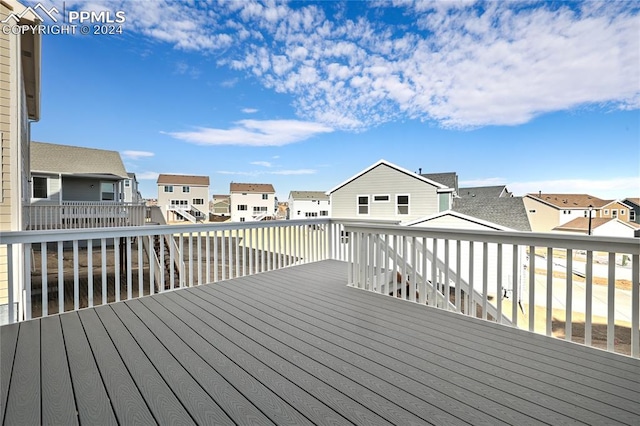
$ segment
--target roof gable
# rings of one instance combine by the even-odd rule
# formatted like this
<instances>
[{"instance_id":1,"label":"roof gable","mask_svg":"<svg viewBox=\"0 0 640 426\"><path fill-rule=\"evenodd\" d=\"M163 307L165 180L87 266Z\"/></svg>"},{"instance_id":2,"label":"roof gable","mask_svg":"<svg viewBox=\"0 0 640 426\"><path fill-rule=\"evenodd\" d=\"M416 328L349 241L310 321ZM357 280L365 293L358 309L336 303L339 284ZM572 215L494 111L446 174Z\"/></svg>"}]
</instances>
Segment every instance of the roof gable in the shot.
<instances>
[{"instance_id":1,"label":"roof gable","mask_svg":"<svg viewBox=\"0 0 640 426\"><path fill-rule=\"evenodd\" d=\"M452 210L448 210L433 215L408 222L407 222L402 225L408 226L412 226L424 223L446 216L451 216L465 221L474 223L482 225L492 229L498 230L509 231L513 231L514 229L507 227L481 219L458 212Z\"/></svg>"},{"instance_id":2,"label":"roof gable","mask_svg":"<svg viewBox=\"0 0 640 426\"><path fill-rule=\"evenodd\" d=\"M594 208L598 209L611 202L611 200L605 200L586 194L549 194L540 193L536 194L527 194L526 197L539 201L559 209L587 209L590 205Z\"/></svg>"},{"instance_id":3,"label":"roof gable","mask_svg":"<svg viewBox=\"0 0 640 426\"><path fill-rule=\"evenodd\" d=\"M256 183L238 183L230 182L230 192L233 193L275 193L275 190L272 184Z\"/></svg>"},{"instance_id":4,"label":"roof gable","mask_svg":"<svg viewBox=\"0 0 640 426\"><path fill-rule=\"evenodd\" d=\"M110 176L127 179L128 175L118 152L114 151L83 147L37 142L31 142L30 146L31 172L53 173L65 175Z\"/></svg>"},{"instance_id":5,"label":"roof gable","mask_svg":"<svg viewBox=\"0 0 640 426\"><path fill-rule=\"evenodd\" d=\"M328 200L329 196L325 192L321 191L290 191L289 198L296 200Z\"/></svg>"},{"instance_id":6,"label":"roof gable","mask_svg":"<svg viewBox=\"0 0 640 426\"><path fill-rule=\"evenodd\" d=\"M492 198L498 198L504 195L511 196L507 189L506 185L497 185L495 186L487 186L473 187L459 188L458 195L462 198L471 198L475 197Z\"/></svg>"},{"instance_id":7,"label":"roof gable","mask_svg":"<svg viewBox=\"0 0 640 426\"><path fill-rule=\"evenodd\" d=\"M386 166L395 170L399 172L407 175L418 180L431 185L439 189L445 189L450 188L440 183L434 181L418 174L410 171L399 166L382 159L348 179L326 192L327 196L348 184L364 175L377 167L382 166Z\"/></svg>"},{"instance_id":8,"label":"roof gable","mask_svg":"<svg viewBox=\"0 0 640 426\"><path fill-rule=\"evenodd\" d=\"M161 174L158 176L157 183L159 185L167 184L172 185L182 185L205 186L209 186L210 181L208 176L188 175L166 174Z\"/></svg>"}]
</instances>

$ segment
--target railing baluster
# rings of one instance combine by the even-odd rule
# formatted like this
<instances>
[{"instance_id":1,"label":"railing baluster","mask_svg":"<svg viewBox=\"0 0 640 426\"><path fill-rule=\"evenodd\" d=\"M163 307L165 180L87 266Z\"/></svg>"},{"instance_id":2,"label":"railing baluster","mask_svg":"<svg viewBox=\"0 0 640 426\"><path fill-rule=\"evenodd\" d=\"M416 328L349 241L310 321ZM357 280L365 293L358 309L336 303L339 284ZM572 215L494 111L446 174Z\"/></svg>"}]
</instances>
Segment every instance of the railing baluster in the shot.
<instances>
[{"instance_id":1,"label":"railing baluster","mask_svg":"<svg viewBox=\"0 0 640 426\"><path fill-rule=\"evenodd\" d=\"M572 319L573 305L572 301L573 289L572 282L573 284L573 251L570 249L566 249L566 292L565 299L566 303L565 312L565 340L570 341L572 340Z\"/></svg>"},{"instance_id":2,"label":"railing baluster","mask_svg":"<svg viewBox=\"0 0 640 426\"><path fill-rule=\"evenodd\" d=\"M103 305L107 303L107 266L106 239L102 237L101 242L101 263L102 283L101 281L102 290L101 294L102 298L102 303ZM151 264L151 258L150 261Z\"/></svg>"},{"instance_id":3,"label":"railing baluster","mask_svg":"<svg viewBox=\"0 0 640 426\"><path fill-rule=\"evenodd\" d=\"M58 313L61 313L65 311L64 306L64 269L63 258L64 260L63 251L63 242L59 241L57 246L58 254L57 252L58 258Z\"/></svg>"},{"instance_id":4,"label":"railing baluster","mask_svg":"<svg viewBox=\"0 0 640 426\"><path fill-rule=\"evenodd\" d=\"M194 284L194 278L193 251L193 233L189 231L188 236L188 241L189 247L188 251L189 263L189 282L188 284L191 288Z\"/></svg>"},{"instance_id":5,"label":"railing baluster","mask_svg":"<svg viewBox=\"0 0 640 426\"><path fill-rule=\"evenodd\" d=\"M41 292L41 302L42 306L41 311L41 316L48 316L48 264L47 245L46 241L41 244L41 275L42 279Z\"/></svg>"},{"instance_id":6,"label":"railing baluster","mask_svg":"<svg viewBox=\"0 0 640 426\"><path fill-rule=\"evenodd\" d=\"M546 324L545 332L547 336L551 336L552 332L553 303L552 293L553 287L553 248L548 246L546 256L547 256L546 279L546 316L545 320Z\"/></svg>"},{"instance_id":7,"label":"railing baluster","mask_svg":"<svg viewBox=\"0 0 640 426\"><path fill-rule=\"evenodd\" d=\"M247 243L247 229L243 227L242 234L242 242L243 246L242 255L242 276L246 276L247 274L247 264L248 260L246 255L248 250Z\"/></svg>"},{"instance_id":8,"label":"railing baluster","mask_svg":"<svg viewBox=\"0 0 640 426\"><path fill-rule=\"evenodd\" d=\"M206 236L205 246L206 266L206 282L209 283L211 282L211 267L210 269L211 263L210 242L210 234L208 230L205 234Z\"/></svg>"},{"instance_id":9,"label":"railing baluster","mask_svg":"<svg viewBox=\"0 0 640 426\"><path fill-rule=\"evenodd\" d=\"M593 252L589 249L587 252L587 260L584 285L585 285L585 298L584 325L584 344L588 346L592 346L591 339L592 334L591 328L591 324L593 313L592 309L593 299Z\"/></svg>"},{"instance_id":10,"label":"railing baluster","mask_svg":"<svg viewBox=\"0 0 640 426\"><path fill-rule=\"evenodd\" d=\"M512 316L511 321L514 327L517 327L518 321L519 293L519 284L518 279L520 268L520 247L514 244L512 247Z\"/></svg>"},{"instance_id":11,"label":"railing baluster","mask_svg":"<svg viewBox=\"0 0 640 426\"><path fill-rule=\"evenodd\" d=\"M148 236L149 246L149 251L148 255L149 261L149 280L150 286L149 295L153 295L155 291L155 257L154 238L153 234ZM162 238L162 236L158 234L157 238Z\"/></svg>"},{"instance_id":12,"label":"railing baluster","mask_svg":"<svg viewBox=\"0 0 640 426\"><path fill-rule=\"evenodd\" d=\"M497 252L497 272L496 279L497 277L496 286L496 300L498 317L496 321L501 324L503 323L502 307L503 285L503 269L502 265L503 247L501 243L498 243L496 248Z\"/></svg>"},{"instance_id":13,"label":"railing baluster","mask_svg":"<svg viewBox=\"0 0 640 426\"><path fill-rule=\"evenodd\" d=\"M418 276L417 272L419 264L417 247L416 240L416 236L411 237L412 253L412 262L413 268L412 279L410 284L409 295L409 300L415 302L417 301L416 297L417 285L417 280Z\"/></svg>"},{"instance_id":14,"label":"railing baluster","mask_svg":"<svg viewBox=\"0 0 640 426\"><path fill-rule=\"evenodd\" d=\"M467 315L473 316L474 318L477 317L477 313L474 299L475 287L474 261L474 247L475 245L473 241L469 241L469 281L468 286L467 305ZM435 252L434 257L435 259Z\"/></svg>"},{"instance_id":15,"label":"railing baluster","mask_svg":"<svg viewBox=\"0 0 640 426\"><path fill-rule=\"evenodd\" d=\"M607 351L615 351L615 292L616 288L615 273L615 253L610 252L608 258L608 279L607 283L608 287L607 304Z\"/></svg>"},{"instance_id":16,"label":"railing baluster","mask_svg":"<svg viewBox=\"0 0 640 426\"><path fill-rule=\"evenodd\" d=\"M461 273L462 275L461 268L461 256L462 244L461 240L456 240L456 267L455 290L455 301L456 311L460 314L462 305L461 300Z\"/></svg>"},{"instance_id":17,"label":"railing baluster","mask_svg":"<svg viewBox=\"0 0 640 426\"><path fill-rule=\"evenodd\" d=\"M482 307L482 319L487 319L487 310L488 288L488 243L483 241L483 275L482 277L483 281L482 286L483 284Z\"/></svg>"},{"instance_id":18,"label":"railing baluster","mask_svg":"<svg viewBox=\"0 0 640 426\"><path fill-rule=\"evenodd\" d=\"M529 246L529 305L528 309L529 313L529 331L534 331L535 329L535 269L535 246Z\"/></svg>"},{"instance_id":19,"label":"railing baluster","mask_svg":"<svg viewBox=\"0 0 640 426\"><path fill-rule=\"evenodd\" d=\"M132 278L132 262L131 237L127 236L125 240L126 246L126 251L127 273L127 298L128 300L132 299L133 295L133 291L132 286L133 285Z\"/></svg>"},{"instance_id":20,"label":"railing baluster","mask_svg":"<svg viewBox=\"0 0 640 426\"><path fill-rule=\"evenodd\" d=\"M450 256L449 239L444 239L444 254L445 258L444 267L444 292L443 297L444 295L443 304L444 304L443 308L449 311L450 297L450 279L449 275L450 271Z\"/></svg>"},{"instance_id":21,"label":"railing baluster","mask_svg":"<svg viewBox=\"0 0 640 426\"><path fill-rule=\"evenodd\" d=\"M214 248L213 246L214 258L214 278L213 282L218 282L219 280L219 265L218 267L219 261L218 255L219 249L219 245L220 243L218 235L218 231L214 231L213 234Z\"/></svg>"},{"instance_id":22,"label":"railing baluster","mask_svg":"<svg viewBox=\"0 0 640 426\"><path fill-rule=\"evenodd\" d=\"M640 255L632 255L632 279L631 302L632 319L631 326L631 357L640 358Z\"/></svg>"},{"instance_id":23,"label":"railing baluster","mask_svg":"<svg viewBox=\"0 0 640 426\"><path fill-rule=\"evenodd\" d=\"M87 299L87 303L88 307L93 307L94 304L93 297L93 240L88 238L87 243Z\"/></svg>"},{"instance_id":24,"label":"railing baluster","mask_svg":"<svg viewBox=\"0 0 640 426\"><path fill-rule=\"evenodd\" d=\"M24 272L25 286L24 284L25 296L24 294L25 302L25 319L29 321L32 317L32 299L31 292L32 294L31 281L31 246L30 242L23 245L24 249L24 266L25 264Z\"/></svg>"},{"instance_id":25,"label":"railing baluster","mask_svg":"<svg viewBox=\"0 0 640 426\"><path fill-rule=\"evenodd\" d=\"M18 281L15 277L14 264L13 265L14 255L13 251L14 245L9 243L7 246L7 255L8 277L8 297L9 311L8 313L9 323L13 323L17 322L17 320L14 309L16 288L18 285Z\"/></svg>"},{"instance_id":26,"label":"railing baluster","mask_svg":"<svg viewBox=\"0 0 640 426\"><path fill-rule=\"evenodd\" d=\"M120 301L121 286L120 273L120 238L118 237L113 238L114 244L114 264L115 286L115 301L118 302Z\"/></svg>"},{"instance_id":27,"label":"railing baluster","mask_svg":"<svg viewBox=\"0 0 640 426\"><path fill-rule=\"evenodd\" d=\"M432 252L431 275L431 299L429 305L437 307L437 288L438 284L437 279L438 279L437 274L438 245L438 239L433 237L432 242Z\"/></svg>"},{"instance_id":28,"label":"railing baluster","mask_svg":"<svg viewBox=\"0 0 640 426\"><path fill-rule=\"evenodd\" d=\"M182 262L177 259L178 255L183 253L176 253L175 238L173 234L164 235L158 236L164 244L165 241L169 247L169 284L171 290L175 289L176 283L175 282L176 264L175 266L176 261ZM180 281L176 285L180 286ZM179 262L178 265L182 265ZM180 274L180 268L178 268Z\"/></svg>"},{"instance_id":29,"label":"railing baluster","mask_svg":"<svg viewBox=\"0 0 640 426\"><path fill-rule=\"evenodd\" d=\"M197 277L198 275L197 285L201 285L202 283L202 247L201 240L202 242L202 237L200 232L198 232L197 235Z\"/></svg>"},{"instance_id":30,"label":"railing baluster","mask_svg":"<svg viewBox=\"0 0 640 426\"><path fill-rule=\"evenodd\" d=\"M240 270L239 257L240 259L239 252L239 247L240 243L239 238L239 230L236 229L235 232L236 237L235 238L235 277L241 276L240 275Z\"/></svg>"},{"instance_id":31,"label":"railing baluster","mask_svg":"<svg viewBox=\"0 0 640 426\"><path fill-rule=\"evenodd\" d=\"M143 286L144 282L143 254L143 247L142 236L136 236L137 244L138 266L138 297L142 297L144 294L144 290Z\"/></svg>"}]
</instances>

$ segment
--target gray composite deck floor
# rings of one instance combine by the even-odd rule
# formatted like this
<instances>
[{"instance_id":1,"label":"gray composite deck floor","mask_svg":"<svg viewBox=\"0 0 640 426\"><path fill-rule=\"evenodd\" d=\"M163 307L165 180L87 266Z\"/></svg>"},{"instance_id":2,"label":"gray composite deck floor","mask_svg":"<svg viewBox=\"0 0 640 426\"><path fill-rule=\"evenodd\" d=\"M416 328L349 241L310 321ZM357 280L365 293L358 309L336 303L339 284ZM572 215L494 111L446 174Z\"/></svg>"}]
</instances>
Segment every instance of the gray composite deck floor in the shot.
<instances>
[{"instance_id":1,"label":"gray composite deck floor","mask_svg":"<svg viewBox=\"0 0 640 426\"><path fill-rule=\"evenodd\" d=\"M640 360L634 359L347 287L345 262L324 261L64 314L2 327L0 345L0 412L4 424L296 424L515 424L640 424Z\"/></svg>"}]
</instances>

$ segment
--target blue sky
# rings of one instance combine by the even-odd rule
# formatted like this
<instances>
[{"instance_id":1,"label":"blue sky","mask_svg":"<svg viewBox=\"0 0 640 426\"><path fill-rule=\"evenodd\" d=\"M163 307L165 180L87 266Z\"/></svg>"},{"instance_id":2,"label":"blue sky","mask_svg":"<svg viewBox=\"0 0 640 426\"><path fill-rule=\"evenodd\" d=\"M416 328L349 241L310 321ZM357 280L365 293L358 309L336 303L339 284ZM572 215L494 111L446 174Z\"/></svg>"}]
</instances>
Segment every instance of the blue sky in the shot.
<instances>
[{"instance_id":1,"label":"blue sky","mask_svg":"<svg viewBox=\"0 0 640 426\"><path fill-rule=\"evenodd\" d=\"M211 179L211 194L228 193L230 181L273 183L279 198L286 199L290 190L327 190L382 158L409 169L427 172L457 171L461 186L505 184L518 196L530 192L586 192L604 198L640 197L640 11L635 2L512 2L508 3L383 1L379 2L166 2L162 1L82 2L42 2L66 11L125 11L121 35L44 35L42 50L42 119L31 127L33 140L120 151L127 170L138 175L144 197L155 198L157 173L209 175Z\"/></svg>"}]
</instances>

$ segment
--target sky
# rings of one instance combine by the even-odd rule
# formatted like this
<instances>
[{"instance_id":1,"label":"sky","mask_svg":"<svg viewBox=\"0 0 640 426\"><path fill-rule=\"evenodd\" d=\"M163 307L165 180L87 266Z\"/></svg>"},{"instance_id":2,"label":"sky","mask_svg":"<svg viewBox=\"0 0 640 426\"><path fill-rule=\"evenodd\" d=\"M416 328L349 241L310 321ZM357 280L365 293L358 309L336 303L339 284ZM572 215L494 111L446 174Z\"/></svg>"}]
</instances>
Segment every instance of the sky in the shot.
<instances>
[{"instance_id":1,"label":"sky","mask_svg":"<svg viewBox=\"0 0 640 426\"><path fill-rule=\"evenodd\" d=\"M46 34L42 42L41 120L32 125L32 140L120 151L127 171L136 173L143 197L156 198L158 173L206 175L211 179L210 194L228 194L230 182L272 183L281 202L293 190L328 190L381 159L422 173L458 172L460 186L504 185L517 196L535 192L562 193L587 193L606 199L640 197L640 3L630 2L534 2L346 1L265 2L237 0L201 2L175 1L40 2L48 8L56 6L58 22L47 20L47 25L76 25L76 34ZM96 12L93 21L72 21L70 12ZM98 28L113 34L92 34ZM119 16L124 22L108 24ZM90 34L79 34L84 25Z\"/></svg>"}]
</instances>

